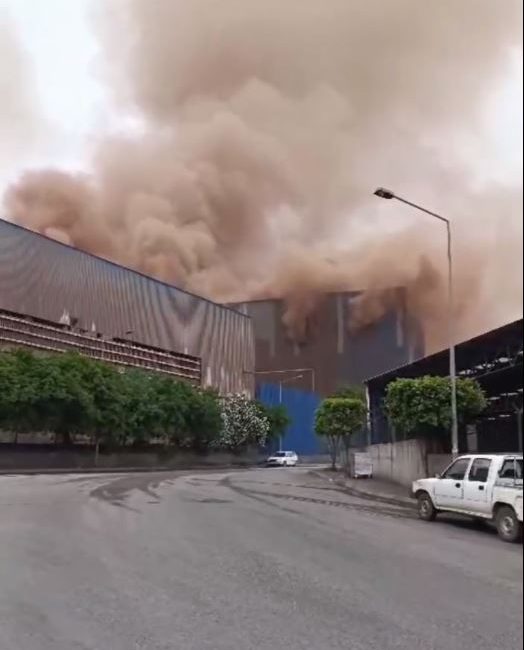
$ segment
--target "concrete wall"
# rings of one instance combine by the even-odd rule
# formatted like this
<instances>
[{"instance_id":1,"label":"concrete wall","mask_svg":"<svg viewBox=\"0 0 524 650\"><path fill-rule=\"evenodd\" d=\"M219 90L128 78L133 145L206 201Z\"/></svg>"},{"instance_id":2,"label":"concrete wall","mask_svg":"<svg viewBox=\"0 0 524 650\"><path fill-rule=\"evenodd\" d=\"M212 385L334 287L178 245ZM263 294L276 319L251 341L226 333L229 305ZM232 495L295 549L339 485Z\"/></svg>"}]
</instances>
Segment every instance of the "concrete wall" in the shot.
<instances>
[{"instance_id":1,"label":"concrete wall","mask_svg":"<svg viewBox=\"0 0 524 650\"><path fill-rule=\"evenodd\" d=\"M197 467L249 466L264 460L257 450L241 454L224 453L220 452L201 455L186 451L167 452L163 450L126 450L99 454L96 466L94 448L87 446L68 448L55 447L54 445L7 445L0 445L0 471L40 469L72 469L113 468L117 469L130 468L152 469L157 468L181 469Z\"/></svg>"},{"instance_id":2,"label":"concrete wall","mask_svg":"<svg viewBox=\"0 0 524 650\"><path fill-rule=\"evenodd\" d=\"M451 456L446 454L426 454L426 444L424 440L413 439L394 443L371 445L368 449L373 461L373 473L376 478L387 480L409 487L413 480L440 472L451 462Z\"/></svg>"}]
</instances>

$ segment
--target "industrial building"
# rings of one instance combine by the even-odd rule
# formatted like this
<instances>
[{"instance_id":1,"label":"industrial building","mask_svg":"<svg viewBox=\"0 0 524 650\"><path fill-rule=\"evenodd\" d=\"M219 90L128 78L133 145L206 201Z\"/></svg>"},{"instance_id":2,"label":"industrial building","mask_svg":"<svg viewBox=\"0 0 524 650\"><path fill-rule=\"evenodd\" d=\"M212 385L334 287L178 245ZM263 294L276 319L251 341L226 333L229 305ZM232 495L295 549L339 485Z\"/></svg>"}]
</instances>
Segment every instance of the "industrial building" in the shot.
<instances>
[{"instance_id":1,"label":"industrial building","mask_svg":"<svg viewBox=\"0 0 524 650\"><path fill-rule=\"evenodd\" d=\"M420 331L408 316L401 289L392 304L396 305L369 327L352 328L354 308L360 292L326 294L303 324L303 335L299 340L291 335L285 323L286 306L284 300L261 300L226 306L218 304L0 219L0 345L29 347L46 351L77 350L94 358L129 367L139 367L164 373L199 384L216 388L221 392L246 392L253 394L255 382L279 386L284 390L301 390L323 397L347 385L361 384L365 378L409 362L423 354L423 340ZM300 411L300 400L294 398L294 411Z\"/></svg>"},{"instance_id":2,"label":"industrial building","mask_svg":"<svg viewBox=\"0 0 524 650\"><path fill-rule=\"evenodd\" d=\"M370 326L354 329L353 318L360 292L326 294L302 323L302 337L292 336L286 324L286 303L282 300L263 300L225 306L214 303L142 274L84 252L0 219L0 347L26 346L32 349L53 352L76 350L91 357L126 367L137 367L166 374L200 385L214 387L222 393L244 392L255 394L269 404L283 403L288 409L293 423L288 433L290 443L302 455L322 452L313 429L314 414L320 399L345 386L361 384L365 378L409 362L423 354L423 339L419 329L408 316L401 289L395 292L394 306Z\"/></svg>"},{"instance_id":3,"label":"industrial building","mask_svg":"<svg viewBox=\"0 0 524 650\"><path fill-rule=\"evenodd\" d=\"M476 379L485 391L488 401L488 407L475 423L460 429L460 450L474 452L501 452L522 450L523 378L523 320L520 319L461 343L456 348L457 377L471 377ZM411 378L429 375L440 376L449 376L449 353L447 349L374 377L367 381L370 409L370 435L372 444L389 443L395 441L383 407L384 398L388 385L397 378Z\"/></svg>"},{"instance_id":4,"label":"industrial building","mask_svg":"<svg viewBox=\"0 0 524 650\"><path fill-rule=\"evenodd\" d=\"M250 318L236 310L215 303L121 266L66 245L6 221L0 220L0 344L4 346L25 346L35 349L55 351L76 349L92 357L125 366L139 367L162 372L206 386L214 387L223 393L253 391L253 374L255 367L253 330Z\"/></svg>"},{"instance_id":5,"label":"industrial building","mask_svg":"<svg viewBox=\"0 0 524 650\"><path fill-rule=\"evenodd\" d=\"M361 385L366 378L410 362L424 354L424 343L421 330L409 316L405 304L403 291L399 289L395 300L390 302L396 305L368 327L353 328L353 315L360 292L331 293L326 295L303 324L304 336L298 341L290 335L285 319L286 305L283 300L264 300L235 304L235 309L252 318L255 338L257 383L281 383L292 388L299 388L326 396L343 387L350 385Z\"/></svg>"}]
</instances>

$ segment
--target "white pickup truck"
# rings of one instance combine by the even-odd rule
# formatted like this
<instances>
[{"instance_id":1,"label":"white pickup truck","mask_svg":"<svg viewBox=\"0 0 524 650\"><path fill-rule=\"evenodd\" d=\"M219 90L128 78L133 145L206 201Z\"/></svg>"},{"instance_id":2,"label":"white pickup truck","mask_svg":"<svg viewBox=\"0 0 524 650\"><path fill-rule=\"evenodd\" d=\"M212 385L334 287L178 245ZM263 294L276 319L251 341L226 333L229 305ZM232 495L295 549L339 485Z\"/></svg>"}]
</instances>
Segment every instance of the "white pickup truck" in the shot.
<instances>
[{"instance_id":1,"label":"white pickup truck","mask_svg":"<svg viewBox=\"0 0 524 650\"><path fill-rule=\"evenodd\" d=\"M523 454L471 454L461 456L451 463L443 473L433 478L420 479L414 482L412 488L412 496L418 500L418 511L420 518L426 521L433 521L439 512L451 512L472 517L479 520L486 520L495 522L500 538L508 542L517 542L522 539L523 523Z\"/></svg>"}]
</instances>

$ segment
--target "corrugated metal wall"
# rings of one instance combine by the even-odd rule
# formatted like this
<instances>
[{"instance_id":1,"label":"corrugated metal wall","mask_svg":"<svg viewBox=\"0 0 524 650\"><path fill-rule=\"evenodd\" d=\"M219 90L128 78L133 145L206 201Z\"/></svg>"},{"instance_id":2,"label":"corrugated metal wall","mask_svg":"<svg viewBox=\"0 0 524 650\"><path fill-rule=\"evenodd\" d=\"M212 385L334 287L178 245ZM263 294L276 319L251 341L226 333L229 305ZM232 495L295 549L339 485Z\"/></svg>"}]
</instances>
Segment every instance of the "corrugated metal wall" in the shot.
<instances>
[{"instance_id":1,"label":"corrugated metal wall","mask_svg":"<svg viewBox=\"0 0 524 650\"><path fill-rule=\"evenodd\" d=\"M282 301L275 300L248 302L234 306L253 319L256 343L256 368L258 372L304 368L313 368L315 377L315 391L323 395L328 395L344 385L360 384L366 379L409 362L423 353L423 339L420 331L408 317L406 311L402 306L387 313L371 326L353 332L350 326L353 302L358 292L329 294L309 320L306 340L300 344L291 340L283 321L285 307ZM303 373L304 377L293 385L306 389L312 389L312 373ZM398 304L403 306L403 292L399 290ZM280 376L271 376L267 380L276 381Z\"/></svg>"},{"instance_id":2,"label":"corrugated metal wall","mask_svg":"<svg viewBox=\"0 0 524 650\"><path fill-rule=\"evenodd\" d=\"M287 431L282 443L283 449L295 451L300 456L316 455L325 453L324 447L314 432L314 423L315 413L320 403L320 397L314 393L284 386L282 388L282 401L280 401L280 388L278 384L263 383L257 386L257 397L262 403L272 406L282 403L285 407L291 420L291 424ZM274 441L272 451L278 448L278 441Z\"/></svg>"},{"instance_id":3,"label":"corrugated metal wall","mask_svg":"<svg viewBox=\"0 0 524 650\"><path fill-rule=\"evenodd\" d=\"M64 245L7 222L0 220L0 309L33 316L58 323L65 313L78 320L77 327L86 331L97 331L108 337L125 337L126 332L132 331L131 338L137 342L202 358L202 382L225 392L251 391L253 385L254 355L254 337L250 319L238 312L208 301L146 276Z\"/></svg>"},{"instance_id":4,"label":"corrugated metal wall","mask_svg":"<svg viewBox=\"0 0 524 650\"><path fill-rule=\"evenodd\" d=\"M523 320L519 319L456 345L456 364L458 375L477 379L488 397L488 408L475 423L475 451L484 452L510 451L518 446L518 419L515 411L522 402L522 362ZM373 444L387 443L407 438L403 432L393 432L383 405L388 385L399 378L414 378L428 375L449 376L449 351L445 349L407 365L403 364L387 373L375 376L367 382L370 411L370 439ZM459 428L459 441L462 450L468 450L467 427L462 424Z\"/></svg>"}]
</instances>

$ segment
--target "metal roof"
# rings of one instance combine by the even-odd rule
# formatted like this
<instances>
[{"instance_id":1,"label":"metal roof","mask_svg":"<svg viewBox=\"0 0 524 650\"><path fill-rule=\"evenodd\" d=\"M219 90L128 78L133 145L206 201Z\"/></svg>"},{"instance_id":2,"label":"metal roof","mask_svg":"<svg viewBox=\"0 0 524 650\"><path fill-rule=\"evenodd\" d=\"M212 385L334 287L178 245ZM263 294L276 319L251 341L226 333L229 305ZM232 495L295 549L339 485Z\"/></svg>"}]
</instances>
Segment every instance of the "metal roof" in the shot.
<instances>
[{"instance_id":1,"label":"metal roof","mask_svg":"<svg viewBox=\"0 0 524 650\"><path fill-rule=\"evenodd\" d=\"M50 241L54 244L77 252L124 271L137 275L166 287L188 295L213 305L236 313L246 318L250 317L244 314L233 306L233 304L221 303L216 302L204 296L199 295L182 288L178 286L164 281L135 269L127 267L112 260L79 248L50 237L42 233L32 230L21 225L0 217L0 222L7 224L11 227L19 229L37 237Z\"/></svg>"},{"instance_id":2,"label":"metal roof","mask_svg":"<svg viewBox=\"0 0 524 650\"><path fill-rule=\"evenodd\" d=\"M508 347L520 347L520 365L522 362L523 318L517 320L458 344L456 350L457 370L459 374L464 373L468 376L478 376L482 374L481 364L496 363L498 355L504 354L504 349ZM429 375L447 376L449 372L449 352L447 348L436 353L419 359L412 363L403 365L387 372L365 379L365 384L378 383L387 383L397 378L408 378ZM496 372L497 368L491 367L488 374ZM477 366L479 371L468 374L469 369L473 371ZM508 368L508 365L501 365L500 369ZM502 356L498 356L501 361L506 359Z\"/></svg>"}]
</instances>

